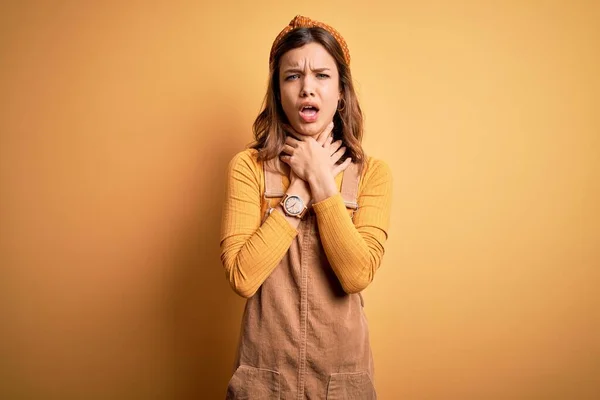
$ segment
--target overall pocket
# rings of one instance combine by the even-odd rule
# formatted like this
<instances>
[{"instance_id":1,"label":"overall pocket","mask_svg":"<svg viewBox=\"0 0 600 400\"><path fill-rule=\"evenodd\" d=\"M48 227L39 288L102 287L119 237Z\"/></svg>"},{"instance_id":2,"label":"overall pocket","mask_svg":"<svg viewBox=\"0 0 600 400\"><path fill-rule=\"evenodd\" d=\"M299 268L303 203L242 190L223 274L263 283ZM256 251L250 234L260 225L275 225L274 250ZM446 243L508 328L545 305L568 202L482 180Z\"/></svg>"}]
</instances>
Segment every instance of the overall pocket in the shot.
<instances>
[{"instance_id":1,"label":"overall pocket","mask_svg":"<svg viewBox=\"0 0 600 400\"><path fill-rule=\"evenodd\" d=\"M270 370L241 365L236 370L229 382L227 390L226 400L269 400L280 399L280 376L278 372Z\"/></svg>"},{"instance_id":2,"label":"overall pocket","mask_svg":"<svg viewBox=\"0 0 600 400\"><path fill-rule=\"evenodd\" d=\"M326 400L375 400L377 396L371 380L367 372L358 372L354 373L339 373L331 374L330 377L327 392Z\"/></svg>"}]
</instances>

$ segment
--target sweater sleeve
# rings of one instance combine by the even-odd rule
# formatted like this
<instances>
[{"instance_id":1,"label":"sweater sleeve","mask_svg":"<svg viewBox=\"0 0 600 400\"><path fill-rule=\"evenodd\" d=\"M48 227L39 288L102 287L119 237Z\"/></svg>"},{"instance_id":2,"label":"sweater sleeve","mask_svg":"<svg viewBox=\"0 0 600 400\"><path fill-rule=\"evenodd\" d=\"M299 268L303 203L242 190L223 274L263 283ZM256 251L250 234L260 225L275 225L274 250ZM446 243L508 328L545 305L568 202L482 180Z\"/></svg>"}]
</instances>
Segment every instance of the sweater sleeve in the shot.
<instances>
[{"instance_id":1,"label":"sweater sleeve","mask_svg":"<svg viewBox=\"0 0 600 400\"><path fill-rule=\"evenodd\" d=\"M365 165L366 170L360 184L358 201L359 207L354 216L354 223L348 213L340 193L313 205L317 218L321 241L328 260L346 293L356 293L362 291L371 283L384 255L384 244L387 238L392 198L392 178L390 169L384 162L377 160L372 160Z\"/></svg>"},{"instance_id":2,"label":"sweater sleeve","mask_svg":"<svg viewBox=\"0 0 600 400\"><path fill-rule=\"evenodd\" d=\"M260 167L251 150L247 150L236 155L229 164L227 180L227 189L223 212L221 231L221 260L226 272L226 276L233 290L242 297L248 298L254 294L275 268L286 253L297 234L297 230L292 227L281 213L274 212L261 224L262 173Z\"/></svg>"}]
</instances>

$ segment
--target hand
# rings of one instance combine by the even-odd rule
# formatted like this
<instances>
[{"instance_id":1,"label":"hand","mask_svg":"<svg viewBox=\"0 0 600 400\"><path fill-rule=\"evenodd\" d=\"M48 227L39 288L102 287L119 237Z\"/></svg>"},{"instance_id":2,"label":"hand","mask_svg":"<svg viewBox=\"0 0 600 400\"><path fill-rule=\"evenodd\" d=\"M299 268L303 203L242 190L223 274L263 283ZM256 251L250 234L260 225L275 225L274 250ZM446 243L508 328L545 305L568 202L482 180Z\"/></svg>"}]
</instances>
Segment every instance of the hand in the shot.
<instances>
[{"instance_id":1,"label":"hand","mask_svg":"<svg viewBox=\"0 0 600 400\"><path fill-rule=\"evenodd\" d=\"M324 131L320 133L316 139L299 135L292 130L286 140L281 160L290 166L295 175L309 184L311 195L314 202L319 202L338 193L335 176L346 169L352 161L349 156L343 163L337 164L346 151L340 140L333 142L332 131L334 122L331 122Z\"/></svg>"},{"instance_id":2,"label":"hand","mask_svg":"<svg viewBox=\"0 0 600 400\"><path fill-rule=\"evenodd\" d=\"M327 179L328 176L334 177L341 172L345 170L352 160L348 157L343 163L337 164L345 152L346 148L342 146L342 141L340 140L333 142L332 130L333 130L333 121L317 137L317 139L300 135L291 130L283 150L285 154L281 156L281 160L290 166L293 173L301 179L307 182L315 178L319 180Z\"/></svg>"},{"instance_id":3,"label":"hand","mask_svg":"<svg viewBox=\"0 0 600 400\"><path fill-rule=\"evenodd\" d=\"M326 140L324 146L323 144L324 149L328 150L331 155L330 162L331 160L331 174L334 178L340 173L344 171L350 165L352 161L351 157L347 157L343 162L338 164L338 161L342 158L346 150L346 146L342 147L342 141L340 140L333 142L333 136L329 135Z\"/></svg>"}]
</instances>

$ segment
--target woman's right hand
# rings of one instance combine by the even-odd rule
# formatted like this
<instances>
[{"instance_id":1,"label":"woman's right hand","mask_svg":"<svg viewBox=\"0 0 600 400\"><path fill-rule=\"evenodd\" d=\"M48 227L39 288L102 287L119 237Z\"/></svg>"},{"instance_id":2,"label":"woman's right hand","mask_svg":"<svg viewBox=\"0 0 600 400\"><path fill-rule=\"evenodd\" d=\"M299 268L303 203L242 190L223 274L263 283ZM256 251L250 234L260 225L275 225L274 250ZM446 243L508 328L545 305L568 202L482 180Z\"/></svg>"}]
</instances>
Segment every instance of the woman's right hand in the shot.
<instances>
[{"instance_id":1,"label":"woman's right hand","mask_svg":"<svg viewBox=\"0 0 600 400\"><path fill-rule=\"evenodd\" d=\"M333 126L333 122L330 124L331 128L328 127L322 132L317 136L317 143L323 147L327 144L331 144L333 135L333 131L332 130ZM301 179L296 173L293 168L290 167L290 182L294 182L297 178L307 182L307 179ZM298 140L302 140L302 137L289 127L290 129L290 133L294 138Z\"/></svg>"},{"instance_id":2,"label":"woman's right hand","mask_svg":"<svg viewBox=\"0 0 600 400\"><path fill-rule=\"evenodd\" d=\"M300 195L305 201L307 205L312 203L312 198L310 188L307 180L301 178L290 164L287 164L290 166L290 170L289 174L290 184L287 191ZM328 139L332 137L332 130L325 129L317 138L317 142L322 146L326 144ZM290 127L286 127L289 134L298 139L302 136L298 134Z\"/></svg>"},{"instance_id":3,"label":"woman's right hand","mask_svg":"<svg viewBox=\"0 0 600 400\"><path fill-rule=\"evenodd\" d=\"M281 160L290 166L292 170L299 178L307 182L315 178L322 180L328 175L334 177L345 168L341 169L336 165L337 161L341 158L345 151L341 141L333 142L332 132L333 130L333 121L316 137L308 137L298 134L289 127L288 128L289 135L286 139L286 143L281 156Z\"/></svg>"},{"instance_id":4,"label":"woman's right hand","mask_svg":"<svg viewBox=\"0 0 600 400\"><path fill-rule=\"evenodd\" d=\"M335 180L335 176L346 169L351 164L351 158L349 157L341 163L337 163L345 153L346 149L340 141L333 142L332 134L333 122L331 122L324 131L319 134L317 138L300 136L300 141L293 133L288 136L283 150L285 154L281 156L281 160L290 166L292 171L302 180L308 183L312 200L315 202L319 202L334 195L339 192Z\"/></svg>"}]
</instances>

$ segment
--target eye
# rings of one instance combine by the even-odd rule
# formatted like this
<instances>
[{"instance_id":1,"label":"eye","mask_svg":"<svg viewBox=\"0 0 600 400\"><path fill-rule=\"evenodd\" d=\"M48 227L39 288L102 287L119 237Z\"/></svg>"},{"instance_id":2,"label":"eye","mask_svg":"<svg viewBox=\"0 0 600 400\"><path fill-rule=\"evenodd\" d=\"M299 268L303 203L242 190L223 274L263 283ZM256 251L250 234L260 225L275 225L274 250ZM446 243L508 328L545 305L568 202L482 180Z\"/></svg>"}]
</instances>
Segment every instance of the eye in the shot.
<instances>
[{"instance_id":1,"label":"eye","mask_svg":"<svg viewBox=\"0 0 600 400\"><path fill-rule=\"evenodd\" d=\"M286 81L290 81L295 80L300 77L299 76L298 74L297 74L293 74L295 75L291 75L285 78Z\"/></svg>"},{"instance_id":2,"label":"eye","mask_svg":"<svg viewBox=\"0 0 600 400\"><path fill-rule=\"evenodd\" d=\"M317 74L317 76L318 78L323 79L329 78L329 75L321 73Z\"/></svg>"}]
</instances>

